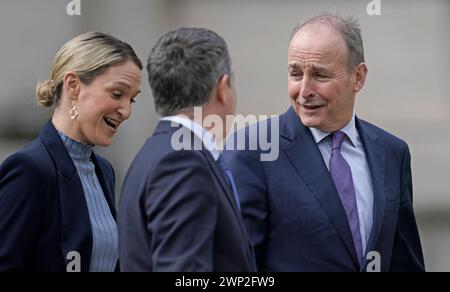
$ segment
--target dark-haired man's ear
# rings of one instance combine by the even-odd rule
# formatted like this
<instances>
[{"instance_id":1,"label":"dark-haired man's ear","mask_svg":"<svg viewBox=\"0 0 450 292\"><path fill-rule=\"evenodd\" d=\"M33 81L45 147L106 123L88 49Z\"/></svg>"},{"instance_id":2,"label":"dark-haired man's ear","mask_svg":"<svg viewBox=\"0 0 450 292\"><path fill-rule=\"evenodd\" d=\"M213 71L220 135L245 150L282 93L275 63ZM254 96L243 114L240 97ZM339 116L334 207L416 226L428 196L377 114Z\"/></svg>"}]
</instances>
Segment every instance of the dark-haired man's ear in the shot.
<instances>
[{"instance_id":1,"label":"dark-haired man's ear","mask_svg":"<svg viewBox=\"0 0 450 292\"><path fill-rule=\"evenodd\" d=\"M64 76L63 80L64 88L65 88L69 98L73 101L78 99L78 97L80 90L81 85L81 81L79 77L75 72L71 71L68 71Z\"/></svg>"},{"instance_id":2,"label":"dark-haired man's ear","mask_svg":"<svg viewBox=\"0 0 450 292\"><path fill-rule=\"evenodd\" d=\"M220 102L224 104L228 104L230 102L230 98L232 98L231 93L232 87L232 83L231 76L227 74L225 74L220 78L218 82L217 87L218 98Z\"/></svg>"},{"instance_id":3,"label":"dark-haired man's ear","mask_svg":"<svg viewBox=\"0 0 450 292\"><path fill-rule=\"evenodd\" d=\"M356 92L359 92L364 86L368 73L368 69L365 63L360 63L355 70L355 76L356 76L353 90Z\"/></svg>"}]
</instances>

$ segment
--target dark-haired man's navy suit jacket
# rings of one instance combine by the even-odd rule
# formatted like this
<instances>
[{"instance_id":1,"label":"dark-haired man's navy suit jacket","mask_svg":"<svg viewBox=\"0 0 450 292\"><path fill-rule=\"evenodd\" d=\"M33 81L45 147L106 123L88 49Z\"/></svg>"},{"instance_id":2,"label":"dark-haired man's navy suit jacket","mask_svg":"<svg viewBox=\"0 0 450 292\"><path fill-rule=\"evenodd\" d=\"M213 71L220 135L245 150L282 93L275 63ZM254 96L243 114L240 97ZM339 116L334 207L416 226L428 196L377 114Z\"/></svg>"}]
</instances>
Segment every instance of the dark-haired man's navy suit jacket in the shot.
<instances>
[{"instance_id":1,"label":"dark-haired man's navy suit jacket","mask_svg":"<svg viewBox=\"0 0 450 292\"><path fill-rule=\"evenodd\" d=\"M256 250L257 262L260 271L364 271L369 263L377 263L366 260L362 267L358 262L346 214L325 163L309 129L303 125L293 108L281 116L279 122L280 153L277 160L270 162L261 162L260 151L228 151L224 154L229 165L235 176L246 226L249 232ZM376 251L380 254L381 271L424 271L424 264L420 240L413 210L410 154L406 143L382 130L357 118L356 125L364 146L372 177L374 194L374 222L366 252ZM246 132L247 140L249 131L247 127Z\"/></svg>"},{"instance_id":2,"label":"dark-haired man's navy suit jacket","mask_svg":"<svg viewBox=\"0 0 450 292\"><path fill-rule=\"evenodd\" d=\"M5 160L0 167L0 271L27 271L50 272L65 272L69 263L74 259L69 252L78 252L81 258L80 264L82 272L89 272L91 255L93 242L91 224L87 205L85 200L83 187L74 164L53 124L49 122L43 129L38 138L22 149ZM93 153L91 157L96 169L96 173L114 219L116 215L114 195L114 172L108 161Z\"/></svg>"},{"instance_id":3,"label":"dark-haired man's navy suit jacket","mask_svg":"<svg viewBox=\"0 0 450 292\"><path fill-rule=\"evenodd\" d=\"M239 210L223 173L208 150L173 150L172 139L180 130L189 133L183 137L190 137L191 142L198 138L187 129L180 126L172 127L170 121L161 121L154 134L141 149L134 160L124 181L120 203L118 221L119 227L121 270L127 272L141 271L156 272L251 272L256 270L252 247ZM198 146L203 143L198 139Z\"/></svg>"}]
</instances>

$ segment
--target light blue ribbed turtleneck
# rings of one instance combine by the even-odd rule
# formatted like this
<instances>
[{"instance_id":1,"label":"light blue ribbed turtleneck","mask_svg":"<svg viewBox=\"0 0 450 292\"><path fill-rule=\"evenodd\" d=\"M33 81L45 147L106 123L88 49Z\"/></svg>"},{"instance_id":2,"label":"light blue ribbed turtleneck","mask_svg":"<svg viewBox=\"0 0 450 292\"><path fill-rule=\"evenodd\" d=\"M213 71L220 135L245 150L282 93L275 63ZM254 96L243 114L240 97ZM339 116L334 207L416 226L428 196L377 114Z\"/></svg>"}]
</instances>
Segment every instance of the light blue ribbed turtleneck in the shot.
<instances>
[{"instance_id":1,"label":"light blue ribbed turtleneck","mask_svg":"<svg viewBox=\"0 0 450 292\"><path fill-rule=\"evenodd\" d=\"M89 213L92 231L93 241L93 245L90 266L90 272L111 272L115 271L118 259L118 232L117 225L113 217L96 174L95 170L95 166L91 160L92 151L92 147L86 144L74 140L61 133L59 133L63 142L73 161L83 186L86 201Z\"/></svg>"}]
</instances>

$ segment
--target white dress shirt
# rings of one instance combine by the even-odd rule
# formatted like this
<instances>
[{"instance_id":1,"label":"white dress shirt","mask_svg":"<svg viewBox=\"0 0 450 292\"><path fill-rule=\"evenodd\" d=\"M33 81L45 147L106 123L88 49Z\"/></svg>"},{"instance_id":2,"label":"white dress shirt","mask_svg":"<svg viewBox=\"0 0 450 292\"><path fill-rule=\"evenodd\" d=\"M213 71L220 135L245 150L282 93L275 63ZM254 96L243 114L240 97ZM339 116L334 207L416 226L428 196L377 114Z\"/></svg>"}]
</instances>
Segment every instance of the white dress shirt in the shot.
<instances>
[{"instance_id":1,"label":"white dress shirt","mask_svg":"<svg viewBox=\"0 0 450 292\"><path fill-rule=\"evenodd\" d=\"M209 151L212 156L216 162L218 161L220 154L217 148L217 145L213 136L201 125L192 120L182 116L169 116L161 119L161 121L168 121L174 124L178 124L188 129L196 136L202 141L203 145L207 151Z\"/></svg>"}]
</instances>

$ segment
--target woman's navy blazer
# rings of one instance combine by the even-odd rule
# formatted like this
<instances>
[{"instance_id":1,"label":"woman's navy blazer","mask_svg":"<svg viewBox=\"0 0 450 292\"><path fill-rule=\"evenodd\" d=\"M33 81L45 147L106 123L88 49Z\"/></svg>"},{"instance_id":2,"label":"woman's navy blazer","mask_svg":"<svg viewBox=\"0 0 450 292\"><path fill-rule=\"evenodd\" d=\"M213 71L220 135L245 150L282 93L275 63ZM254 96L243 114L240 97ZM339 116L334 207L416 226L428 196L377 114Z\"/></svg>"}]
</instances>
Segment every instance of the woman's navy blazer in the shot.
<instances>
[{"instance_id":1,"label":"woman's navy blazer","mask_svg":"<svg viewBox=\"0 0 450 292\"><path fill-rule=\"evenodd\" d=\"M82 272L89 272L93 241L89 214L81 181L73 162L52 122L48 122L36 139L22 149L5 160L0 167L0 271L48 271L63 272L74 269L74 261L79 260L79 266ZM113 169L108 161L93 153L91 158L95 166L96 172L112 214L116 218L114 191L115 181Z\"/></svg>"}]
</instances>

